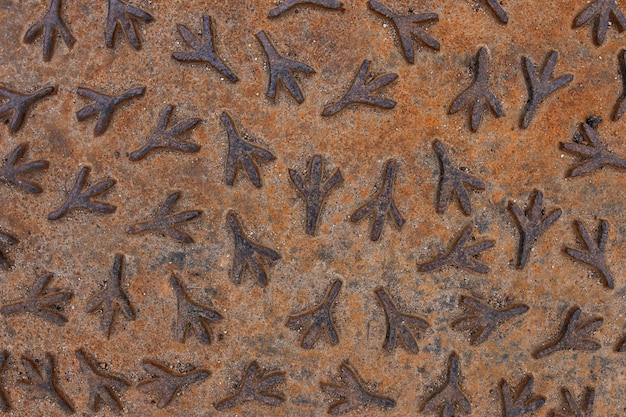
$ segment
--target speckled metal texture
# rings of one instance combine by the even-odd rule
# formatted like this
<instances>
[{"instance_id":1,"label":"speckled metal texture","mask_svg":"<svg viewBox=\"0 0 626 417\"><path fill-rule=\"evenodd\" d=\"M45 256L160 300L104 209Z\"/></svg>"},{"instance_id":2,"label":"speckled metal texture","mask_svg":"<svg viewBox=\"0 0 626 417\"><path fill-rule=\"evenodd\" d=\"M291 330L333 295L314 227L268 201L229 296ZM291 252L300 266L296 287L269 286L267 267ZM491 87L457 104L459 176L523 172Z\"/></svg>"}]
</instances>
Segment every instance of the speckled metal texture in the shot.
<instances>
[{"instance_id":1,"label":"speckled metal texture","mask_svg":"<svg viewBox=\"0 0 626 417\"><path fill-rule=\"evenodd\" d=\"M622 416L626 411L625 280L626 207L624 94L626 21L616 0L504 1L487 0L153 1L2 0L0 6L0 151L2 155L0 229L0 412L12 416L114 415L145 416L315 416L331 414L379 416Z\"/></svg>"}]
</instances>

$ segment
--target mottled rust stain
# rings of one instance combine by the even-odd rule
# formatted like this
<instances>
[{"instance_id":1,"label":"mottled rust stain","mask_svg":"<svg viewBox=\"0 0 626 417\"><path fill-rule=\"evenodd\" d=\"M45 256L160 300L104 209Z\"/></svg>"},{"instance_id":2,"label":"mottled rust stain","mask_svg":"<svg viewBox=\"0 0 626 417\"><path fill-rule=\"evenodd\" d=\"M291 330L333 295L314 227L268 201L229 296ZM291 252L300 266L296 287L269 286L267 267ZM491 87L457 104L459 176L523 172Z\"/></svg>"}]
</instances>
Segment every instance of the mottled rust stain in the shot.
<instances>
[{"instance_id":1,"label":"mottled rust stain","mask_svg":"<svg viewBox=\"0 0 626 417\"><path fill-rule=\"evenodd\" d=\"M107 381L118 381L102 404L105 414L121 408L121 415L321 415L356 408L345 415L438 415L441 405L453 404L454 414L503 415L502 395L510 399L509 415L520 415L524 386L537 396L533 403L537 415L563 411L571 397L582 410L593 400L593 416L622 416L626 392L621 376L626 362L624 284L626 236L623 108L625 23L614 2L575 0L542 3L486 0L254 1L247 2L116 0L80 5L70 1L4 1L0 6L0 86L6 98L0 102L1 165L0 254L7 268L0 270L0 306L5 306L0 351L0 409L11 415L62 415L75 408L78 414L95 409L94 392ZM420 264L453 250L453 237L471 229L455 254L460 257L482 242L494 245L459 265L485 265L479 272L450 264L420 273ZM95 102L76 92L92 91L114 97L145 87L143 95L80 123ZM355 216L372 198L384 194L384 176L393 177L392 200L397 212ZM123 259L122 290L133 307L124 316L124 297L109 297L111 307L96 308L97 297L115 284L115 259ZM47 218L69 198L81 167L91 167L91 176L75 192L91 210L67 210ZM453 170L460 202L438 203L442 164ZM285 326L323 300L333 322ZM405 328L398 317L410 317L422 323L394 350L386 327ZM153 219L160 221L158 233L128 234L127 226ZM232 116L242 152L229 154L228 115ZM242 270L236 262L234 237L262 252L247 250ZM70 37L29 28L41 21L46 26L65 24ZM317 342L307 331L331 327L337 336ZM19 109L6 93L39 94ZM533 190L542 191L544 213L531 213ZM147 155L134 153L152 139L152 146L175 147ZM343 181L329 192L322 186L336 171ZM483 78L487 80L475 96L458 96ZM543 229L540 222L558 208L561 217ZM176 234L175 221L202 212ZM567 325L579 311L583 327L568 332ZM443 394L451 378L464 396ZM340 296L322 299L337 281L342 284ZM480 117L460 107L485 105ZM450 161L443 161L435 143L443 144ZM494 113L481 100L492 93ZM68 321L59 326L44 318L64 317ZM261 401L247 401L253 391L261 392ZM482 322L489 327L484 338L476 327ZM537 236L524 245L522 231ZM265 393L262 376L275 384ZM350 407L336 404L346 393ZM171 211L173 195L184 195ZM324 162L318 179L315 160ZM50 284L34 278L54 276ZM57 384L45 382L56 372Z\"/></svg>"}]
</instances>

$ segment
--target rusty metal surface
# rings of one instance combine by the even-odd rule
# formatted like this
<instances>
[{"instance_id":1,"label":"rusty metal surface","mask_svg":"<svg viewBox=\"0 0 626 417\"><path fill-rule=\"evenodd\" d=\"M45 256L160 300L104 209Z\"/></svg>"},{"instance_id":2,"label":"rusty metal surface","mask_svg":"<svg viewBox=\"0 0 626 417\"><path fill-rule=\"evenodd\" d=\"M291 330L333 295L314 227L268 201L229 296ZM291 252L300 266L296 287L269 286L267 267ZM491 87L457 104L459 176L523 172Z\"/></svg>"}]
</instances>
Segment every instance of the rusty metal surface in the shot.
<instances>
[{"instance_id":1,"label":"rusty metal surface","mask_svg":"<svg viewBox=\"0 0 626 417\"><path fill-rule=\"evenodd\" d=\"M2 177L0 304L0 408L5 415L277 415L505 415L621 416L626 412L623 341L626 336L624 266L626 235L624 163L626 127L622 115L624 19L614 1L410 1L327 1L317 5L267 1L129 1L74 2L5 0L0 3L0 85L3 96L1 129ZM113 30L114 12L136 7L130 26ZM45 26L63 23L69 34L53 33L48 44Z\"/></svg>"}]
</instances>

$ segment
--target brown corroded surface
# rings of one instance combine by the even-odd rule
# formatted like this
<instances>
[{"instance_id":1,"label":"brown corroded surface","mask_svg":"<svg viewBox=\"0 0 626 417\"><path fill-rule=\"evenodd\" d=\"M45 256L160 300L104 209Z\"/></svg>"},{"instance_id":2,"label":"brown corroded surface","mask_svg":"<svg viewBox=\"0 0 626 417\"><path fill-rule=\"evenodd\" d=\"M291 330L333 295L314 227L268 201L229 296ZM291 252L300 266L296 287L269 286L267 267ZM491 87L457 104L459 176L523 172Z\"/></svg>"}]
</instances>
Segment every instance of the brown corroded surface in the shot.
<instances>
[{"instance_id":1,"label":"brown corroded surface","mask_svg":"<svg viewBox=\"0 0 626 417\"><path fill-rule=\"evenodd\" d=\"M23 298L46 271L53 274L52 288L70 289L75 296L61 307L69 322L61 326L31 314L2 316L0 346L10 354L1 382L11 401L7 415L61 415L65 413L46 391L28 390L18 381L25 376L22 354L43 361L47 351L57 356L59 384L73 402L79 415L91 415L89 386L76 352L81 348L95 356L103 369L125 376L132 385L119 393L124 415L323 415L337 398L322 393L320 382L340 383L339 366L348 360L371 392L396 400L395 408L363 407L352 415L420 415L423 403L443 384L451 352L458 353L463 391L474 415L502 415L501 379L514 388L527 374L534 377L533 391L547 400L536 416L563 409L563 386L578 399L586 387L595 387L594 416L622 416L626 407L625 354L615 350L626 333L624 266L626 231L624 172L610 167L580 177L566 178L568 169L580 160L559 148L559 142L571 142L588 116L602 116L598 135L615 155L626 155L624 120L611 120L622 89L617 55L626 37L613 22L602 45L594 43L591 24L572 29L573 20L590 2L583 0L537 2L502 1L510 22L501 24L482 1L388 1L383 4L397 12L438 13L439 20L424 27L442 45L438 52L416 43L415 64L407 64L392 24L370 10L364 0L345 0L343 11L301 6L271 20L267 16L275 1L131 1L154 17L154 22L137 24L142 49L135 50L120 31L111 50L103 39L108 2L62 2L62 15L77 42L70 50L58 37L51 61L43 61L41 38L31 45L23 42L24 33L47 12L49 1L5 0L0 3L0 84L27 93L53 84L57 92L32 106L18 132L0 129L0 152L7 156L18 144L29 143L26 160L49 159L49 170L23 176L40 184L44 192L35 195L3 183L0 230L16 236L18 243L1 248L13 266L0 274L1 304ZM489 48L490 84L505 113L499 119L486 110L477 132L471 131L466 110L448 115L452 100L472 83L474 57L481 46ZM289 168L304 174L314 154L322 155L327 176L339 167L344 180L327 195L315 237L305 234L305 202L289 179ZM497 308L523 302L531 309L498 327L484 344L470 346L470 332L453 330L449 324L465 314L459 303L460 295L475 295ZM263 186L256 189L241 169L232 187L224 183L228 140L219 116L228 111L243 138L270 151L277 159L259 165ZM443 142L453 163L485 182L485 191L470 192L472 213L466 217L455 199L441 215L435 208L440 169L432 142ZM226 220L229 209L237 212L249 238L280 253L280 259L266 264L269 285L262 287L247 268L239 285L229 276L234 254L233 234ZM508 208L510 200L525 210L533 189L542 190L546 212L558 207L564 213L536 242L524 269L515 268L520 232ZM541 66L552 49L559 53L554 75L573 74L573 82L544 99L528 129L518 127L528 94L522 70L522 56ZM311 349L300 348L302 333L285 327L289 317L316 306L335 279L344 283L332 309L340 342L333 346L324 337ZM246 367L254 360L266 371L285 371L286 381L276 387L287 399L276 408L252 401L222 412L213 405L236 392ZM176 297L169 277L178 275L192 299L218 310L224 320L212 325L215 338L209 346L190 333L183 344L175 335ZM430 272L418 272L418 265L441 254L467 223L473 223L476 240L494 239L495 246L478 257L491 269L486 275L450 266ZM364 59L370 60L371 77L395 72L399 78L376 93L398 102L391 110L355 105L329 117L320 116L324 107L341 99ZM120 316L109 339L101 328L101 315L86 312L87 301L110 281L115 254L124 254L123 284L135 309L134 321ZM354 223L349 218L381 185L384 166L390 158L396 161L394 200L406 222L400 230L388 215L379 241L370 241L370 218ZM180 372L202 367L212 374L203 382L187 386L163 409L137 385L149 377L141 365L145 359L160 361ZM265 96L269 74L266 55L254 35L264 30L280 54L311 66L316 73L295 75L306 99L299 105L280 84L275 104ZM604 324L592 335L601 347L595 351L565 350L537 360L531 354L561 331L567 313L574 306L581 307L583 320L602 316ZM180 64L171 54L190 50L176 28L182 23L200 38L203 14L213 16L217 52L240 80L233 84L207 64ZM386 331L385 315L374 291L383 286L400 311L423 317L431 326L418 334L418 354L399 347L390 352L383 349ZM136 162L128 156L145 144L167 105L175 106L169 127L195 116L203 121L182 138L201 146L196 154L159 150ZM76 210L59 220L46 220L66 199L81 166L91 166L88 185L109 177L117 184L98 198L118 207L111 215ZM581 219L594 238L601 218L611 224L605 258L615 278L615 289L605 288L594 269L565 255L565 247L583 248L573 221ZM172 211L203 210L202 216L180 227L193 237L194 243L181 243L161 233L126 234L127 226L150 218L174 190L183 193ZM93 137L94 119L78 123L75 113L91 102L76 94L78 86L116 95L143 85L146 94L119 107L104 135Z\"/></svg>"}]
</instances>

